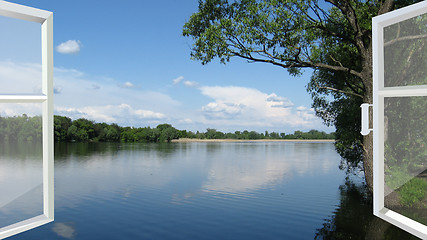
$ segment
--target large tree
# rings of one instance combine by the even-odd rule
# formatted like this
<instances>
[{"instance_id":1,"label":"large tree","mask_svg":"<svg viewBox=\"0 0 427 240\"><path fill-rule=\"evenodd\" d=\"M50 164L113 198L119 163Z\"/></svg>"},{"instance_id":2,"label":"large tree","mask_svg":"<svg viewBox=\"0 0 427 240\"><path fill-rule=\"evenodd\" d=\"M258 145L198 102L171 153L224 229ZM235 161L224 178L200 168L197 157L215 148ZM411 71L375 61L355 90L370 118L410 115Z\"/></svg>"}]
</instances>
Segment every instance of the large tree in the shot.
<instances>
[{"instance_id":1,"label":"large tree","mask_svg":"<svg viewBox=\"0 0 427 240\"><path fill-rule=\"evenodd\" d=\"M237 0L233 1L221 0L200 0L198 12L194 13L185 25L183 31L183 36L191 36L194 40L191 57L205 64L216 58L225 63L234 57L242 58L252 62L259 62L271 64L287 69L293 75L299 75L304 67L315 70L307 87L313 98L313 105L317 115L323 119L325 123L336 127L336 149L343 158L342 167L350 170L359 167L364 170L367 185L372 189L372 134L364 137L360 135L360 107L361 102L372 103L372 67L371 22L372 17L420 1L418 0L327 0L323 1L313 0Z\"/></svg>"}]
</instances>

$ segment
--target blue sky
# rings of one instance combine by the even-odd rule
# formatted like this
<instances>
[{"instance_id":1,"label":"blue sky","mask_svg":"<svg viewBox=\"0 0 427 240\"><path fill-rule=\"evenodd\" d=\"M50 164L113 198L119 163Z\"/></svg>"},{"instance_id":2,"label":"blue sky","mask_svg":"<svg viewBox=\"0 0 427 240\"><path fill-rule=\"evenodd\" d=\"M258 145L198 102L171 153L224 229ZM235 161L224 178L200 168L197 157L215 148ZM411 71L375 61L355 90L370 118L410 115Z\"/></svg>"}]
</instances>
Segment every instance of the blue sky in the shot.
<instances>
[{"instance_id":1,"label":"blue sky","mask_svg":"<svg viewBox=\"0 0 427 240\"><path fill-rule=\"evenodd\" d=\"M100 122L114 122L124 126L155 126L160 123L167 122L179 129L195 130L203 131L207 128L213 128L223 131L247 130L289 132L314 129L330 132L335 129L325 127L310 108L311 99L305 88L311 74L307 69L304 75L296 78L289 76L286 70L278 67L260 63L248 63L244 60L235 58L225 65L215 61L205 65L190 59L191 38L182 37L182 27L192 14L197 11L198 1L80 1L57 1L51 0L29 1L13 0L12 2L47 10L54 12L55 113L68 116L74 119L82 117ZM6 38L0 41L0 83L13 82L18 83L18 90L11 85L2 90L6 92L38 92L38 83L25 81L39 78L40 52L40 36L38 24L0 18L0 27L11 33ZM0 114L13 115L14 112L3 105ZM24 106L18 107L14 106L15 111L27 111Z\"/></svg>"}]
</instances>

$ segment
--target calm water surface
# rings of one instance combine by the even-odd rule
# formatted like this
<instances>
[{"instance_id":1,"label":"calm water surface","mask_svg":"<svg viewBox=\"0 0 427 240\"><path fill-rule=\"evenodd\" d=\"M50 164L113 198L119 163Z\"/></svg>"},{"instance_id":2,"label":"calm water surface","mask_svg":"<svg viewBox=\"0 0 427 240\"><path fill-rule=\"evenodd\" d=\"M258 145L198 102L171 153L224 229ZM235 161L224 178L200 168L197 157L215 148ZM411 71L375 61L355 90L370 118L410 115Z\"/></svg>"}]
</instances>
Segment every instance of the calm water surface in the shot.
<instances>
[{"instance_id":1,"label":"calm water surface","mask_svg":"<svg viewBox=\"0 0 427 240\"><path fill-rule=\"evenodd\" d=\"M345 180L345 173L337 169L340 161L332 143L250 142L244 143L187 143L153 144L79 143L55 144L55 222L18 235L10 239L314 239L364 239L366 235L373 234L410 237L399 231L381 223L376 225L371 213L371 206L361 187ZM14 194L0 197L0 224L4 226L14 221L41 214L41 179L40 152L36 152L37 147L3 145L0 149L0 189ZM13 186L8 184L11 178L16 182ZM375 226L372 231L368 226ZM13 193L14 188L18 193Z\"/></svg>"}]
</instances>

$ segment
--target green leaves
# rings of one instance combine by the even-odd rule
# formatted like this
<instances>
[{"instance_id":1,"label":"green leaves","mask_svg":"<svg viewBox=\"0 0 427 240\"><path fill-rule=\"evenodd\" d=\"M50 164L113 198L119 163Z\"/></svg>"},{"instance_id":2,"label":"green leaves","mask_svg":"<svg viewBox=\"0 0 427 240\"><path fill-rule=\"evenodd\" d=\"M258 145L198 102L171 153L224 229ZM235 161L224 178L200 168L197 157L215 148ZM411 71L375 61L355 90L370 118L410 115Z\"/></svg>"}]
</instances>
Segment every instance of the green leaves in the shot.
<instances>
[{"instance_id":1,"label":"green leaves","mask_svg":"<svg viewBox=\"0 0 427 240\"><path fill-rule=\"evenodd\" d=\"M30 141L41 142L42 132L42 120L40 116L28 117L25 113L21 116L9 117L0 117L0 141Z\"/></svg>"},{"instance_id":2,"label":"green leaves","mask_svg":"<svg viewBox=\"0 0 427 240\"><path fill-rule=\"evenodd\" d=\"M244 0L232 2L208 0L199 2L199 12L193 14L183 28L183 35L192 37L194 41L191 57L205 64L217 58L223 63L228 62L232 56L236 56L255 61L261 61L278 64L288 68L293 68L292 64L308 60L308 47L315 40L312 32L313 22L307 21L307 14L310 1L305 1L304 5L301 1L277 1L273 0L267 1Z\"/></svg>"}]
</instances>

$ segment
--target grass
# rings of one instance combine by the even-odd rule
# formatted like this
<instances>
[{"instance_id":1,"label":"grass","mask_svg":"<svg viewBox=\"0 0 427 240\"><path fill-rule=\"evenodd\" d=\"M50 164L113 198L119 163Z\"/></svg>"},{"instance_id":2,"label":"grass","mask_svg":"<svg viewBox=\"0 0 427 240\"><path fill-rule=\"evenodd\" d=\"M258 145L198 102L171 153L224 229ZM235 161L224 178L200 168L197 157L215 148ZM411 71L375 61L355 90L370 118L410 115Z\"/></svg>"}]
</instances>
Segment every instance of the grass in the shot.
<instances>
[{"instance_id":1,"label":"grass","mask_svg":"<svg viewBox=\"0 0 427 240\"><path fill-rule=\"evenodd\" d=\"M427 183L425 180L418 178L413 178L401 187L398 191L400 197L400 201L403 206L408 207L412 207L416 205L424 198L427 192Z\"/></svg>"}]
</instances>

